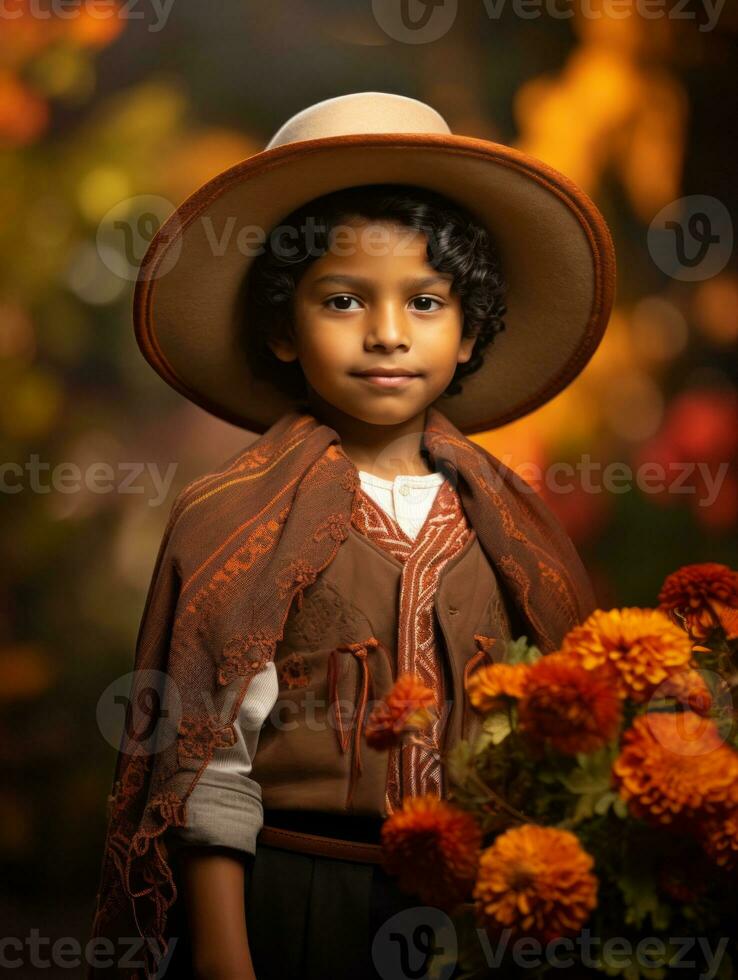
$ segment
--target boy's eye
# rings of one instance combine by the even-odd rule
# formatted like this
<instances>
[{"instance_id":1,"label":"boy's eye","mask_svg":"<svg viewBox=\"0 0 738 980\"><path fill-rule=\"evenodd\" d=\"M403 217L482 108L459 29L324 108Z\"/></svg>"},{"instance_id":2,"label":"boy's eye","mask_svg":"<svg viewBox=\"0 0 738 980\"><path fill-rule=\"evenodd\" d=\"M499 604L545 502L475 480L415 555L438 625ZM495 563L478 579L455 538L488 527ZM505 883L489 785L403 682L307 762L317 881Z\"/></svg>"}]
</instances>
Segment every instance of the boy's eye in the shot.
<instances>
[{"instance_id":1,"label":"boy's eye","mask_svg":"<svg viewBox=\"0 0 738 980\"><path fill-rule=\"evenodd\" d=\"M335 296L331 297L325 301L325 305L336 310L347 311L352 308L348 305L352 302L360 303L356 298L345 294ZM419 296L412 299L410 303L423 305L415 307L416 312L431 312L433 308L428 306L429 303L437 303L437 308L441 308L445 305L442 301L430 296ZM339 304L331 307L330 304Z\"/></svg>"},{"instance_id":2,"label":"boy's eye","mask_svg":"<svg viewBox=\"0 0 738 980\"><path fill-rule=\"evenodd\" d=\"M419 296L414 298L411 302L424 304L431 303L437 303L439 308L445 306L443 302L431 296ZM424 306L417 311L421 312L429 312L431 311L428 306Z\"/></svg>"},{"instance_id":3,"label":"boy's eye","mask_svg":"<svg viewBox=\"0 0 738 980\"><path fill-rule=\"evenodd\" d=\"M353 302L358 302L355 297L344 294L332 297L326 300L324 304L328 306L333 303L338 303L342 304L348 301L348 303ZM350 307L346 305L341 305L331 308L336 309L343 311L350 309Z\"/></svg>"}]
</instances>

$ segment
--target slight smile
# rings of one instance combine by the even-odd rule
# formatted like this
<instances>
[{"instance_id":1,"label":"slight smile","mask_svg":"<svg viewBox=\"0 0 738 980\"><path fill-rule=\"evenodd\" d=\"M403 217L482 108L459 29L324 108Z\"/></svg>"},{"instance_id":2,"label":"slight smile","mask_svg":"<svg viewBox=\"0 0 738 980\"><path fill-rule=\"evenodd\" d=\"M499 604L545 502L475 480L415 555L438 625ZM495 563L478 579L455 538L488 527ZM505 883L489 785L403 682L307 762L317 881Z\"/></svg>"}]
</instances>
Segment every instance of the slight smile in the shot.
<instances>
[{"instance_id":1,"label":"slight smile","mask_svg":"<svg viewBox=\"0 0 738 980\"><path fill-rule=\"evenodd\" d=\"M421 375L395 365L379 365L367 369L363 371L352 371L351 374L356 378L362 378L381 388L399 388Z\"/></svg>"},{"instance_id":2,"label":"slight smile","mask_svg":"<svg viewBox=\"0 0 738 980\"><path fill-rule=\"evenodd\" d=\"M419 377L419 375L397 375L393 376L387 375L356 375L356 376L376 386L385 387L400 387L405 385Z\"/></svg>"}]
</instances>

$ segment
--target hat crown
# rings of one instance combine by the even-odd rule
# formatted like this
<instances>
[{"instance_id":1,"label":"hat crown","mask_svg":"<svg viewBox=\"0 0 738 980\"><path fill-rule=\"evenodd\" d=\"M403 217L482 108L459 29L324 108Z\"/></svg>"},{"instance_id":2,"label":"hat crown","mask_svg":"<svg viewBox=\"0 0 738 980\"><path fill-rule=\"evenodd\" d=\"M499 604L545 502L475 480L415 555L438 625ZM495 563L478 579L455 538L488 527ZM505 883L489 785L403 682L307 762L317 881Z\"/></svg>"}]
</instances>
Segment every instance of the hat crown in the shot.
<instances>
[{"instance_id":1,"label":"hat crown","mask_svg":"<svg viewBox=\"0 0 738 980\"><path fill-rule=\"evenodd\" d=\"M291 117L274 134L265 149L306 140L355 134L384 133L432 133L448 135L452 131L443 117L433 108L420 100L392 93L376 92L357 92L327 99L309 106Z\"/></svg>"}]
</instances>

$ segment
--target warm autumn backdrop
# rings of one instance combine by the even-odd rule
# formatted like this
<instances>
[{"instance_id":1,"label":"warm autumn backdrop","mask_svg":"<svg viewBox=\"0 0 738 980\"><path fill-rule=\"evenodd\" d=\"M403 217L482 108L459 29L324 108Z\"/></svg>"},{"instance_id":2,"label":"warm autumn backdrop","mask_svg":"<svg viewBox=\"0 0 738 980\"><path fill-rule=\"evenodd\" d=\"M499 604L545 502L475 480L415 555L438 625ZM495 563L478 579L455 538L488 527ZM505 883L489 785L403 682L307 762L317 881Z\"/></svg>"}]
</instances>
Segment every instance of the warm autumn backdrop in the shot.
<instances>
[{"instance_id":1,"label":"warm autumn backdrop","mask_svg":"<svg viewBox=\"0 0 738 980\"><path fill-rule=\"evenodd\" d=\"M0 574L0 742L5 772L0 788L0 844L6 933L25 937L32 924L48 935L85 937L98 870L115 749L101 736L95 711L103 690L130 668L137 627L161 534L176 490L250 441L251 435L213 419L168 389L139 356L131 328L132 270L159 218L207 179L258 149L287 117L313 101L351 91L377 89L419 97L437 107L455 131L513 143L567 173L592 195L611 226L619 261L618 298L605 342L575 384L535 415L479 439L531 480L555 463L591 462L637 469L655 461L692 491L656 493L616 476L619 487L592 492L578 479L567 494L541 488L565 522L592 573L601 605L650 604L666 574L683 563L714 560L738 567L738 398L737 394L738 274L729 253L706 278L666 273L650 248L649 225L674 200L705 194L735 215L737 11L726 4L714 24L696 2L680 18L607 17L594 2L566 17L517 17L512 6L496 21L483 3L465 3L446 34L424 45L393 40L372 17L371 3L291 0L214 6L179 0L164 15L153 5L129 5L130 16L95 16L89 4L62 18L47 4L6 0L0 20L0 421L2 428L4 560ZM74 488L75 473L87 474L106 463L119 490L99 493L92 482ZM122 486L128 463L145 468L127 493Z\"/></svg>"}]
</instances>

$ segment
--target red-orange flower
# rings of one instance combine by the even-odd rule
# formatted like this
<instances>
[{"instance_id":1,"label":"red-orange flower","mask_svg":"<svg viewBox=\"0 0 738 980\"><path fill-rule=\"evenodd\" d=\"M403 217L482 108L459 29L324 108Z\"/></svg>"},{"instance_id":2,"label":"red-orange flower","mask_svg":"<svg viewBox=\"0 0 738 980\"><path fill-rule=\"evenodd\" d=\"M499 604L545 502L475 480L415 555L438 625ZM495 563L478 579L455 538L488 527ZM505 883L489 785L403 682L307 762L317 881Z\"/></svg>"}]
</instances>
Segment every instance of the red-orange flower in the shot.
<instances>
[{"instance_id":1,"label":"red-orange flower","mask_svg":"<svg viewBox=\"0 0 738 980\"><path fill-rule=\"evenodd\" d=\"M690 668L670 676L657 689L655 693L660 697L673 697L684 707L701 715L707 715L711 710L713 703L712 694L701 674L695 669Z\"/></svg>"},{"instance_id":2,"label":"red-orange flower","mask_svg":"<svg viewBox=\"0 0 738 980\"><path fill-rule=\"evenodd\" d=\"M390 692L374 706L367 720L365 731L366 744L377 750L386 750L396 745L405 732L420 730L429 726L433 719L431 711L435 706L436 702L434 691L422 683L417 676L411 673L404 673L399 675Z\"/></svg>"},{"instance_id":3,"label":"red-orange flower","mask_svg":"<svg viewBox=\"0 0 738 980\"><path fill-rule=\"evenodd\" d=\"M399 886L403 891L416 895L427 904L449 909L454 907L468 895L474 882L482 836L481 830L471 814L429 794L406 798L401 809L387 818L382 827L383 866L387 873L397 876Z\"/></svg>"},{"instance_id":4,"label":"red-orange flower","mask_svg":"<svg viewBox=\"0 0 738 980\"><path fill-rule=\"evenodd\" d=\"M538 743L548 742L557 751L570 755L595 751L616 737L622 720L622 701L613 669L608 663L592 670L585 669L578 659L560 652L544 656L529 669L524 696L518 706L520 727L527 737Z\"/></svg>"},{"instance_id":5,"label":"red-orange flower","mask_svg":"<svg viewBox=\"0 0 738 980\"><path fill-rule=\"evenodd\" d=\"M658 597L660 606L695 639L706 639L720 624L716 603L731 608L738 607L738 573L724 564L709 562L692 564L681 567L666 578Z\"/></svg>"},{"instance_id":6,"label":"red-orange flower","mask_svg":"<svg viewBox=\"0 0 738 980\"><path fill-rule=\"evenodd\" d=\"M713 601L711 604L719 624L728 640L733 640L738 639L738 608L731 606L719 601Z\"/></svg>"},{"instance_id":7,"label":"red-orange flower","mask_svg":"<svg viewBox=\"0 0 738 980\"><path fill-rule=\"evenodd\" d=\"M650 712L636 718L632 726L623 736L621 753L613 765L613 779L620 795L626 802L634 815L654 825L669 825L678 822L687 822L721 812L725 806L738 805L738 753L722 740L714 721L690 711L677 712Z\"/></svg>"},{"instance_id":8,"label":"red-orange flower","mask_svg":"<svg viewBox=\"0 0 738 980\"><path fill-rule=\"evenodd\" d=\"M564 637L562 651L577 657L585 668L592 669L609 662L616 667L622 694L638 703L647 702L658 686L670 676L692 665L692 648L690 639L662 610L632 608L596 610L582 624L575 627Z\"/></svg>"},{"instance_id":9,"label":"red-orange flower","mask_svg":"<svg viewBox=\"0 0 738 980\"><path fill-rule=\"evenodd\" d=\"M471 676L468 682L467 691L471 705L482 713L498 710L504 707L506 699L518 699L523 696L530 667L525 664L507 664L502 662L489 664L478 669Z\"/></svg>"},{"instance_id":10,"label":"red-orange flower","mask_svg":"<svg viewBox=\"0 0 738 980\"><path fill-rule=\"evenodd\" d=\"M498 836L493 845L482 852L474 893L478 917L496 935L508 927L515 936L530 936L544 942L576 934L586 922L597 903L598 880L592 872L593 858L582 847L577 837L569 831L556 828L525 824L510 829Z\"/></svg>"}]
</instances>

